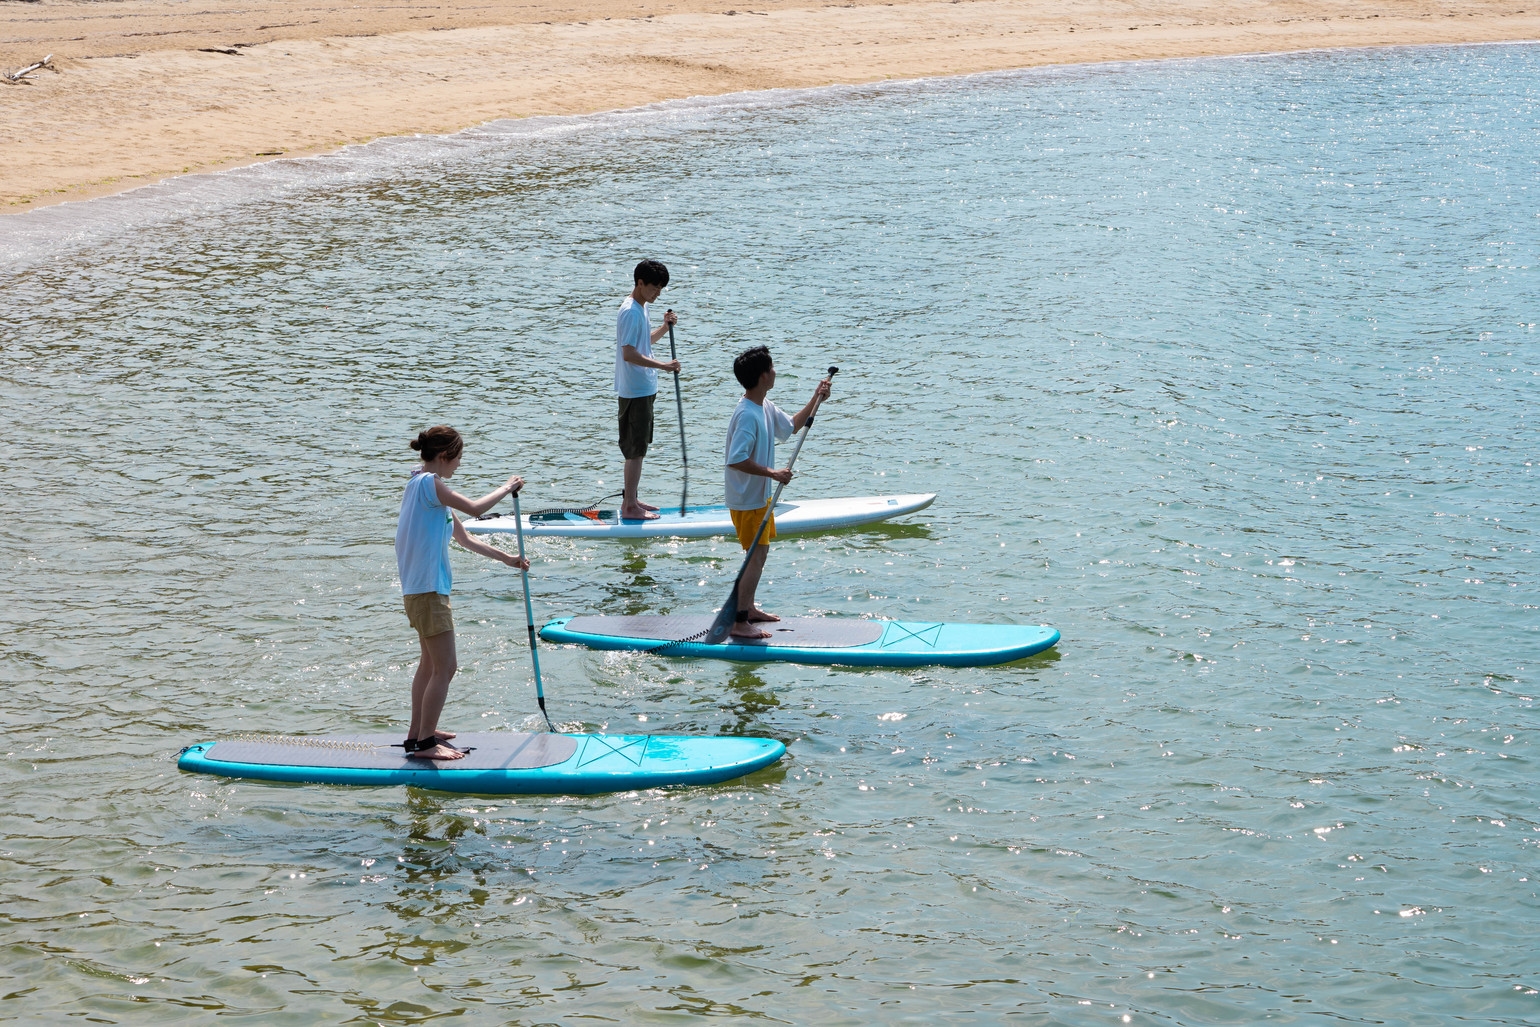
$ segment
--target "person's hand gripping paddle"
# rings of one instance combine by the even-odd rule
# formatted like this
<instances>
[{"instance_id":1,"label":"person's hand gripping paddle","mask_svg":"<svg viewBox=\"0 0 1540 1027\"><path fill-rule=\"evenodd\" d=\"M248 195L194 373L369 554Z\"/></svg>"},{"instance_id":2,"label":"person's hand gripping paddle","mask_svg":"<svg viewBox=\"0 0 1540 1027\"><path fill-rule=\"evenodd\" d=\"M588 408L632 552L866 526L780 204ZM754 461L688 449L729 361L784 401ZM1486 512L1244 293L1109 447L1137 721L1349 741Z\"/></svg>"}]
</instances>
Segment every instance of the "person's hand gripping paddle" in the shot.
<instances>
[{"instance_id":1,"label":"person's hand gripping paddle","mask_svg":"<svg viewBox=\"0 0 1540 1027\"><path fill-rule=\"evenodd\" d=\"M541 677L527 568L521 571L526 612L528 636L533 664L538 706L545 719L548 729L555 733L555 729L550 719L546 706ZM513 493L515 522L517 535L519 556L526 561L519 496L517 491Z\"/></svg>"},{"instance_id":2,"label":"person's hand gripping paddle","mask_svg":"<svg viewBox=\"0 0 1540 1027\"><path fill-rule=\"evenodd\" d=\"M681 443L681 450L683 466L683 481L680 510L680 517L685 516L688 485L688 461L685 440L679 372L675 370L673 375ZM675 344L674 323L669 323L668 327L670 342L670 359L674 361L678 360ZM672 310L668 309L667 314L673 314Z\"/></svg>"},{"instance_id":3,"label":"person's hand gripping paddle","mask_svg":"<svg viewBox=\"0 0 1540 1027\"><path fill-rule=\"evenodd\" d=\"M709 645L719 644L727 638L735 623L742 579L756 550L760 544L771 514L767 512L763 518L737 575L727 599L706 634L704 642ZM822 399L818 398L808 418L785 470L792 470L813 424ZM777 486L768 509L773 512L785 487L786 482L781 482ZM827 380L831 379L840 370L835 366L829 366Z\"/></svg>"}]
</instances>

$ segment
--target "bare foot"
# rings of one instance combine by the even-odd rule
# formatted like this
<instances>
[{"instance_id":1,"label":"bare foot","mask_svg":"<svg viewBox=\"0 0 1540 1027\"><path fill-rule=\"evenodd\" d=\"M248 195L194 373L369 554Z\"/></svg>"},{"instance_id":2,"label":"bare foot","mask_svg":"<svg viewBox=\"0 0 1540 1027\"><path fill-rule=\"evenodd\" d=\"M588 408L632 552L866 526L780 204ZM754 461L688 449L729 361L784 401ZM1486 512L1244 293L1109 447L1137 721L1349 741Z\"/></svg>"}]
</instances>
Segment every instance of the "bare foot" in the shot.
<instances>
[{"instance_id":1,"label":"bare foot","mask_svg":"<svg viewBox=\"0 0 1540 1027\"><path fill-rule=\"evenodd\" d=\"M656 512L661 508L657 506L638 501L638 505L641 506L644 510Z\"/></svg>"},{"instance_id":2,"label":"bare foot","mask_svg":"<svg viewBox=\"0 0 1540 1027\"><path fill-rule=\"evenodd\" d=\"M418 750L409 754L408 758L447 761L462 759L467 754L459 750L443 745L436 745L431 748Z\"/></svg>"},{"instance_id":3,"label":"bare foot","mask_svg":"<svg viewBox=\"0 0 1540 1027\"><path fill-rule=\"evenodd\" d=\"M756 606L748 612L748 621L752 623L777 622L781 620L779 616L765 611Z\"/></svg>"},{"instance_id":4,"label":"bare foot","mask_svg":"<svg viewBox=\"0 0 1540 1027\"><path fill-rule=\"evenodd\" d=\"M730 638L753 640L767 639L772 637L770 632L746 626L741 622L736 622L734 627L729 634Z\"/></svg>"},{"instance_id":5,"label":"bare foot","mask_svg":"<svg viewBox=\"0 0 1540 1027\"><path fill-rule=\"evenodd\" d=\"M456 737L456 733L444 730L434 730L433 737L438 741L447 741Z\"/></svg>"},{"instance_id":6,"label":"bare foot","mask_svg":"<svg viewBox=\"0 0 1540 1027\"><path fill-rule=\"evenodd\" d=\"M655 512L650 512L645 508L639 505L636 507L622 507L620 512L622 519L633 520L643 520L658 519L659 515Z\"/></svg>"}]
</instances>

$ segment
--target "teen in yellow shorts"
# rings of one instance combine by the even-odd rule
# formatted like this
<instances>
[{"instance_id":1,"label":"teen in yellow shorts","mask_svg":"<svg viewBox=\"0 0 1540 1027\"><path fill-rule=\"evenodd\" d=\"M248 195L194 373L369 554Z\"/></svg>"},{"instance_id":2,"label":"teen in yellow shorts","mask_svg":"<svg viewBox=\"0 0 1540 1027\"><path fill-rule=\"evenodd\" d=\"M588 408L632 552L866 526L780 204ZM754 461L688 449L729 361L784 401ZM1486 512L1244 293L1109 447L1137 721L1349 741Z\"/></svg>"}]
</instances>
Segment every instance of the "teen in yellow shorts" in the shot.
<instances>
[{"instance_id":1,"label":"teen in yellow shorts","mask_svg":"<svg viewBox=\"0 0 1540 1027\"><path fill-rule=\"evenodd\" d=\"M819 401L828 398L831 386L827 379L820 382L808 403L795 415L788 416L766 398L775 383L776 373L768 348L761 345L743 352L734 361L734 374L745 391L730 419L725 452L725 489L727 503L743 549L753 551L740 579L738 608L730 637L748 639L768 638L771 634L756 625L781 619L757 607L754 596L765 564L768 542L775 537L774 516L771 510L772 482L784 484L793 477L791 469L775 469L775 442L783 441L804 427Z\"/></svg>"}]
</instances>

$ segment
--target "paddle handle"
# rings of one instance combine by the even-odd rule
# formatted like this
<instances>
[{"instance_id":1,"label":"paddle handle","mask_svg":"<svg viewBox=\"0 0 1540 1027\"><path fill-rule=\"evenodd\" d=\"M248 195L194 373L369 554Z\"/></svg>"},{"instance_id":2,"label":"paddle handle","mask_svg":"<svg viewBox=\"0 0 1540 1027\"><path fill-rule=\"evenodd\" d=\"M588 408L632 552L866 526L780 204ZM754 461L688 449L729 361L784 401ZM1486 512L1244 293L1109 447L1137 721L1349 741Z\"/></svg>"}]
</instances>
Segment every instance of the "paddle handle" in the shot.
<instances>
[{"instance_id":1,"label":"paddle handle","mask_svg":"<svg viewBox=\"0 0 1540 1027\"><path fill-rule=\"evenodd\" d=\"M679 373L677 369L673 374L676 404L681 444L681 451L685 482L684 491L681 498L680 516L684 517L686 513L686 503L688 476L688 462L685 431L683 419L682 398ZM677 356L675 340L674 326L671 322L668 326L671 360L677 361ZM672 315L672 310L668 309L667 313Z\"/></svg>"},{"instance_id":2,"label":"paddle handle","mask_svg":"<svg viewBox=\"0 0 1540 1027\"><path fill-rule=\"evenodd\" d=\"M538 706L550 730L555 731L546 707L539 662L528 574L527 568L521 568L521 575L526 612L527 630L533 665ZM522 519L518 491L513 496L518 549L520 558L526 562Z\"/></svg>"},{"instance_id":3,"label":"paddle handle","mask_svg":"<svg viewBox=\"0 0 1540 1027\"><path fill-rule=\"evenodd\" d=\"M679 372L675 370L673 374L676 399L676 409L680 431L681 449L683 464L687 469L688 463L682 408L682 398ZM668 330L670 341L670 354L671 360L677 360L675 333L673 324L668 324ZM672 313L671 308L667 313Z\"/></svg>"}]
</instances>

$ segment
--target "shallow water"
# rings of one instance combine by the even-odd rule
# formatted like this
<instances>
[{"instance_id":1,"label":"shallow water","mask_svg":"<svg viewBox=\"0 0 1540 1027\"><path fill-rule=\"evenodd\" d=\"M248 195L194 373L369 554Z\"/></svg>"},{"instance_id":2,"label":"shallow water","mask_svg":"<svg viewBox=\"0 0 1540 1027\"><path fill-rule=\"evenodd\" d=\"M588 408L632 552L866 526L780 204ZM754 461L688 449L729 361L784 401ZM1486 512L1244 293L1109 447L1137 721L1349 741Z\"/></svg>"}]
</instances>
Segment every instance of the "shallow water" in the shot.
<instances>
[{"instance_id":1,"label":"shallow water","mask_svg":"<svg viewBox=\"0 0 1540 1027\"><path fill-rule=\"evenodd\" d=\"M1512 46L1333 53L1087 68L681 103L603 117L508 124L204 178L0 220L0 375L14 478L0 505L4 780L2 1019L143 1023L676 1022L707 1015L797 1023L1525 1023L1538 1017L1534 714L1537 613L1535 441L1540 47ZM1054 624L1065 636L1057 651L1005 668L895 672L720 664L547 648L541 662L554 716L571 729L760 734L789 743L782 766L729 786L584 798L501 798L234 782L177 772L180 746L237 732L347 732L399 728L416 648L395 594L391 534L415 428L447 420L470 439L458 485L478 495L515 471L530 479L529 507L592 499L619 488L609 384L613 311L644 253L673 268L695 500L716 502L733 353L768 342L782 372L775 399L796 406L828 363L843 368L788 496L939 491L935 506L903 523L777 544L761 595L778 612ZM533 542L537 613L711 611L727 591L739 554L721 542ZM446 723L471 730L531 727L534 708L518 577L462 552L454 558L461 662ZM645 491L665 503L682 485L671 405L663 403Z\"/></svg>"}]
</instances>

